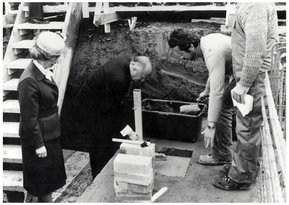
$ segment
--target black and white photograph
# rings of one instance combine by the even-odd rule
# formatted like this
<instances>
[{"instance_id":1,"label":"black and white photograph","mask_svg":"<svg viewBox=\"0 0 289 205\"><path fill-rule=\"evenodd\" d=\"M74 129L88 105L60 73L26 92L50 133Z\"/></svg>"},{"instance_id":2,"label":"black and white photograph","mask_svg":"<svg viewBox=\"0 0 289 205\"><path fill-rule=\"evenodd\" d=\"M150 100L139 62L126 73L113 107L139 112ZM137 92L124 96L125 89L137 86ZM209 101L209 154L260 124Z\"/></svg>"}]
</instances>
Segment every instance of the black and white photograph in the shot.
<instances>
[{"instance_id":1,"label":"black and white photograph","mask_svg":"<svg viewBox=\"0 0 289 205\"><path fill-rule=\"evenodd\" d=\"M288 108L286 111L288 75L286 71L287 5L286 0L258 2L232 1L186 1L158 1L112 1L77 1L2 1L2 91L1 107L3 112L1 122L2 172L2 203L209 203L287 203L286 176L286 133Z\"/></svg>"}]
</instances>

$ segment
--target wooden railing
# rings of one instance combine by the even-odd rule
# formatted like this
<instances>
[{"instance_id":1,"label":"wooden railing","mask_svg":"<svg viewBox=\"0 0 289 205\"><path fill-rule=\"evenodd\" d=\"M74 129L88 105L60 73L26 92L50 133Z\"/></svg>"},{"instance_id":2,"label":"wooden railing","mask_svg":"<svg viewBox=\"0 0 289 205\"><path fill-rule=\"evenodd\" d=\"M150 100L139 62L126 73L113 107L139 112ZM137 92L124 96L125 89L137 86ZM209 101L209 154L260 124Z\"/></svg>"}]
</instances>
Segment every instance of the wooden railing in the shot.
<instances>
[{"instance_id":1,"label":"wooden railing","mask_svg":"<svg viewBox=\"0 0 289 205\"><path fill-rule=\"evenodd\" d=\"M265 89L266 93L262 100L262 112L264 123L260 130L261 131L262 151L261 169L260 194L260 202L273 203L271 202L286 203L286 137L286 133L286 92L285 93L286 86L286 42L281 39L272 47L271 54L271 69L266 74L264 84L265 82Z\"/></svg>"}]
</instances>

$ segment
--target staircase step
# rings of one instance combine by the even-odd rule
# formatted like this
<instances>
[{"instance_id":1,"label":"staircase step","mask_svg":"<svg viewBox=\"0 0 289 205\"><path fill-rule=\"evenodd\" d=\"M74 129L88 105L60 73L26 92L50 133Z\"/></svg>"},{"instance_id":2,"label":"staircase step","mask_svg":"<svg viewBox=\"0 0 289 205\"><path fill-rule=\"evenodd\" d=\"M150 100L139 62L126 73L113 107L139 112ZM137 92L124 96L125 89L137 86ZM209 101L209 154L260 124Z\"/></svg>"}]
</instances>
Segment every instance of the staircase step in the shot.
<instances>
[{"instance_id":1,"label":"staircase step","mask_svg":"<svg viewBox=\"0 0 289 205\"><path fill-rule=\"evenodd\" d=\"M45 14L50 13L50 14L53 13L51 14L56 13L65 13L67 10L67 5L43 5L43 13L47 13ZM28 6L24 6L23 9L24 12L29 12L29 8Z\"/></svg>"},{"instance_id":2,"label":"staircase step","mask_svg":"<svg viewBox=\"0 0 289 205\"><path fill-rule=\"evenodd\" d=\"M15 138L19 138L19 122L3 122L3 137Z\"/></svg>"},{"instance_id":3,"label":"staircase step","mask_svg":"<svg viewBox=\"0 0 289 205\"><path fill-rule=\"evenodd\" d=\"M20 108L18 100L12 100L11 99L3 101L3 112L6 113L20 113Z\"/></svg>"},{"instance_id":4,"label":"staircase step","mask_svg":"<svg viewBox=\"0 0 289 205\"><path fill-rule=\"evenodd\" d=\"M17 42L12 45L12 48L15 49L30 49L34 44L34 40L24 40Z\"/></svg>"},{"instance_id":5,"label":"staircase step","mask_svg":"<svg viewBox=\"0 0 289 205\"><path fill-rule=\"evenodd\" d=\"M23 184L23 175L22 171L13 171L3 170L3 190L8 191L17 191L22 192L24 191Z\"/></svg>"},{"instance_id":6,"label":"staircase step","mask_svg":"<svg viewBox=\"0 0 289 205\"><path fill-rule=\"evenodd\" d=\"M7 68L10 69L26 69L32 60L33 59L27 58L20 58L14 61L12 61L7 64Z\"/></svg>"},{"instance_id":7,"label":"staircase step","mask_svg":"<svg viewBox=\"0 0 289 205\"><path fill-rule=\"evenodd\" d=\"M26 22L26 23L19 24L17 27L20 31L20 29L29 30L62 30L64 25L64 22L60 22L54 21L55 22L50 22L47 24L34 24Z\"/></svg>"},{"instance_id":8,"label":"staircase step","mask_svg":"<svg viewBox=\"0 0 289 205\"><path fill-rule=\"evenodd\" d=\"M6 91L17 91L18 81L19 83L19 78L15 78L11 79L7 81L3 84L3 90Z\"/></svg>"},{"instance_id":9,"label":"staircase step","mask_svg":"<svg viewBox=\"0 0 289 205\"><path fill-rule=\"evenodd\" d=\"M6 163L22 163L22 153L21 146L19 145L3 145L3 162Z\"/></svg>"}]
</instances>

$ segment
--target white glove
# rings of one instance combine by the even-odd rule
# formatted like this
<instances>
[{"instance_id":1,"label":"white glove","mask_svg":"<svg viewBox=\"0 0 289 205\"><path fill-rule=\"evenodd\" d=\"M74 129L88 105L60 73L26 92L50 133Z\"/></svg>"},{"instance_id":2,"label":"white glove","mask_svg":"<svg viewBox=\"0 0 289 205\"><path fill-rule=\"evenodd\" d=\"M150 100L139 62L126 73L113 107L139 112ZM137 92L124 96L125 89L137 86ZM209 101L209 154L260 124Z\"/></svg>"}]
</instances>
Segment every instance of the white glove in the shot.
<instances>
[{"instance_id":1,"label":"white glove","mask_svg":"<svg viewBox=\"0 0 289 205\"><path fill-rule=\"evenodd\" d=\"M139 136L136 132L132 131L128 134L130 140L139 140Z\"/></svg>"},{"instance_id":2,"label":"white glove","mask_svg":"<svg viewBox=\"0 0 289 205\"><path fill-rule=\"evenodd\" d=\"M35 150L35 152L38 157L45 158L47 155L47 151L45 146L43 146Z\"/></svg>"}]
</instances>

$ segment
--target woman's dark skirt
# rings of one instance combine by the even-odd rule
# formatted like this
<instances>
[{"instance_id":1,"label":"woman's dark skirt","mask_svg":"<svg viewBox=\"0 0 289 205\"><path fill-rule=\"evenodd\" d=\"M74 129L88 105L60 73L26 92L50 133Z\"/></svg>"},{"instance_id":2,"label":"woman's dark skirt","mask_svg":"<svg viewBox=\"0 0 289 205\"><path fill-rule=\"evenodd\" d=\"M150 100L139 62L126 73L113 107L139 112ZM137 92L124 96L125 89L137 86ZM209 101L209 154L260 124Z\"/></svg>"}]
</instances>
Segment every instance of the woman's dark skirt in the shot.
<instances>
[{"instance_id":1,"label":"woman's dark skirt","mask_svg":"<svg viewBox=\"0 0 289 205\"><path fill-rule=\"evenodd\" d=\"M34 146L22 147L23 165L24 188L31 194L35 196L44 196L62 187L66 182L66 176L62 151L59 138L48 141L44 143L47 150L47 157L43 158L40 158L36 155Z\"/></svg>"}]
</instances>

